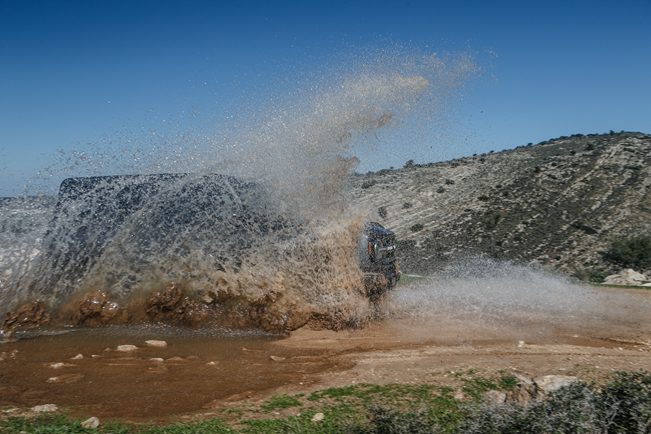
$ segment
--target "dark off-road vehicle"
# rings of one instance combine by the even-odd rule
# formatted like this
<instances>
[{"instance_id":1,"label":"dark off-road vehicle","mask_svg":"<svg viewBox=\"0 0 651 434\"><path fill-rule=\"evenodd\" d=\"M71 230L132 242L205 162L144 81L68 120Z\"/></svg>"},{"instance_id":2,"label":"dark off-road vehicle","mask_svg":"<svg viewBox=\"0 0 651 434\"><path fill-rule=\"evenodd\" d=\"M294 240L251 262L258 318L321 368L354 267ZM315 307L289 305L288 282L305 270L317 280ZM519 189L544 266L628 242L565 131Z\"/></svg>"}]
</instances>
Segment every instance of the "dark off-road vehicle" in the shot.
<instances>
[{"instance_id":1,"label":"dark off-road vehicle","mask_svg":"<svg viewBox=\"0 0 651 434\"><path fill-rule=\"evenodd\" d=\"M376 296L395 286L400 278L399 264L396 255L396 238L393 232L383 227L380 223L374 222L367 222L360 237L358 252L358 263L365 276L365 288L369 296Z\"/></svg>"},{"instance_id":2,"label":"dark off-road vehicle","mask_svg":"<svg viewBox=\"0 0 651 434\"><path fill-rule=\"evenodd\" d=\"M210 258L209 267L223 271L225 267L236 268L251 249L271 243L282 244L301 234L309 237L308 225L298 217L279 211L259 184L224 175L157 174L70 178L62 182L54 215L44 241L44 249L36 279L29 284L38 291L52 291L63 299L95 266L107 267L98 260L111 248L134 272L114 277L121 282L112 291L128 290L136 284L138 271L172 256L187 258L199 250L202 258ZM359 238L358 263L365 276L365 286L368 297L374 297L395 286L400 277L396 255L396 235L378 223L371 222L366 224Z\"/></svg>"}]
</instances>

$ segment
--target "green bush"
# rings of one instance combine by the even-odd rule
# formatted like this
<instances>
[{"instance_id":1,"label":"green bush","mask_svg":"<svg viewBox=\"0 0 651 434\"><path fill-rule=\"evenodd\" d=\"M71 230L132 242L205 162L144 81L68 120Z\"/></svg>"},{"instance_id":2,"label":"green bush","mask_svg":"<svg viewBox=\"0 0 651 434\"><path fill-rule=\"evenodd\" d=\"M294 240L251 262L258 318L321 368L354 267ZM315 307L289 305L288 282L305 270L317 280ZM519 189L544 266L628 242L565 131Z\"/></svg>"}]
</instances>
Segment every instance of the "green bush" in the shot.
<instances>
[{"instance_id":1,"label":"green bush","mask_svg":"<svg viewBox=\"0 0 651 434\"><path fill-rule=\"evenodd\" d=\"M362 186L360 187L363 189L367 189L371 187L376 184L377 184L377 181L373 180L369 180L371 181L367 181L363 182Z\"/></svg>"},{"instance_id":2,"label":"green bush","mask_svg":"<svg viewBox=\"0 0 651 434\"><path fill-rule=\"evenodd\" d=\"M369 424L346 427L345 433L385 434L394 433L436 433L445 432L469 434L538 433L542 434L599 433L648 433L651 426L651 376L642 372L624 373L614 373L612 381L600 390L593 385L577 382L551 393L546 400L532 402L527 406L519 406L512 402L499 404L483 404L476 401L456 410L449 408L445 414L436 414L433 408L426 406L417 411L401 411L391 408L376 406L369 408Z\"/></svg>"},{"instance_id":3,"label":"green bush","mask_svg":"<svg viewBox=\"0 0 651 434\"><path fill-rule=\"evenodd\" d=\"M444 193L446 191L444 187L440 186L442 187L440 187L436 190L438 194L439 193Z\"/></svg>"},{"instance_id":4,"label":"green bush","mask_svg":"<svg viewBox=\"0 0 651 434\"><path fill-rule=\"evenodd\" d=\"M402 207L404 208L402 209L408 209L412 207L412 204L408 202L404 202Z\"/></svg>"},{"instance_id":5,"label":"green bush","mask_svg":"<svg viewBox=\"0 0 651 434\"><path fill-rule=\"evenodd\" d=\"M644 372L617 372L614 376L613 380L602 389L596 406L600 415L612 425L610 432L626 433L643 432L649 433L651 429L651 375Z\"/></svg>"},{"instance_id":6,"label":"green bush","mask_svg":"<svg viewBox=\"0 0 651 434\"><path fill-rule=\"evenodd\" d=\"M382 218L386 218L388 214L386 209L387 208L383 206L378 208L378 215Z\"/></svg>"},{"instance_id":7,"label":"green bush","mask_svg":"<svg viewBox=\"0 0 651 434\"><path fill-rule=\"evenodd\" d=\"M609 249L601 254L604 259L614 264L627 268L632 268L638 270L651 269L651 236L641 236L622 240L614 241Z\"/></svg>"},{"instance_id":8,"label":"green bush","mask_svg":"<svg viewBox=\"0 0 651 434\"><path fill-rule=\"evenodd\" d=\"M503 216L499 213L497 213L487 212L484 217L480 217L479 220L482 224L484 224L487 230L491 230L492 231L498 224L501 220Z\"/></svg>"},{"instance_id":9,"label":"green bush","mask_svg":"<svg viewBox=\"0 0 651 434\"><path fill-rule=\"evenodd\" d=\"M514 404L488 405L477 406L461 424L457 432L464 433L498 434L507 433L587 433L604 432L599 430L600 422L595 403L596 399L594 392L583 383L574 383L551 394L548 400L536 402L527 407L520 407Z\"/></svg>"},{"instance_id":10,"label":"green bush","mask_svg":"<svg viewBox=\"0 0 651 434\"><path fill-rule=\"evenodd\" d=\"M581 230L587 234L589 235L593 235L598 233L598 230L586 225L583 222L579 221L575 221L577 222L573 222L570 226L576 229Z\"/></svg>"},{"instance_id":11,"label":"green bush","mask_svg":"<svg viewBox=\"0 0 651 434\"><path fill-rule=\"evenodd\" d=\"M455 181L451 179L446 179L445 184L448 185L454 185L455 183Z\"/></svg>"},{"instance_id":12,"label":"green bush","mask_svg":"<svg viewBox=\"0 0 651 434\"><path fill-rule=\"evenodd\" d=\"M416 232L420 231L425 227L421 224L419 223L414 225L410 228L412 232Z\"/></svg>"},{"instance_id":13,"label":"green bush","mask_svg":"<svg viewBox=\"0 0 651 434\"><path fill-rule=\"evenodd\" d=\"M597 270L592 270L580 268L577 268L572 275L572 276L582 281L594 283L600 283L604 281L607 276L607 273Z\"/></svg>"},{"instance_id":14,"label":"green bush","mask_svg":"<svg viewBox=\"0 0 651 434\"><path fill-rule=\"evenodd\" d=\"M414 160L409 160L405 163L404 168L407 169L412 168L414 165Z\"/></svg>"}]
</instances>

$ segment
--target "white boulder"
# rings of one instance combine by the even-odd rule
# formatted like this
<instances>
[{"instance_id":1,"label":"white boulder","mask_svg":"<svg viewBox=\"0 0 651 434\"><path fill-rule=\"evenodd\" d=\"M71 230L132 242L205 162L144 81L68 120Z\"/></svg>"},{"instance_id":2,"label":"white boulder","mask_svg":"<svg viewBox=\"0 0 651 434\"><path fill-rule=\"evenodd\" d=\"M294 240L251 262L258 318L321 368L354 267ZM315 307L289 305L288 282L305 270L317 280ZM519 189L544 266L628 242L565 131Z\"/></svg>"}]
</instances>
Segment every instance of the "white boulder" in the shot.
<instances>
[{"instance_id":1,"label":"white boulder","mask_svg":"<svg viewBox=\"0 0 651 434\"><path fill-rule=\"evenodd\" d=\"M643 286L649 280L645 275L635 271L636 270L630 269L631 268L622 270L619 274L611 275L606 277L603 283L612 285L633 286Z\"/></svg>"},{"instance_id":2,"label":"white boulder","mask_svg":"<svg viewBox=\"0 0 651 434\"><path fill-rule=\"evenodd\" d=\"M164 341L158 340L147 340L146 343L148 346L157 347L166 347L167 345L168 344Z\"/></svg>"},{"instance_id":3,"label":"white boulder","mask_svg":"<svg viewBox=\"0 0 651 434\"><path fill-rule=\"evenodd\" d=\"M570 385L571 383L579 381L577 377L570 376L554 375L548 375L535 379L534 381L537 387L541 390L547 393L553 392L563 387Z\"/></svg>"},{"instance_id":4,"label":"white boulder","mask_svg":"<svg viewBox=\"0 0 651 434\"><path fill-rule=\"evenodd\" d=\"M506 393L501 392L494 390L490 390L483 395L483 400L488 403L491 404L500 404L505 402L507 397Z\"/></svg>"},{"instance_id":5,"label":"white boulder","mask_svg":"<svg viewBox=\"0 0 651 434\"><path fill-rule=\"evenodd\" d=\"M99 419L96 417L92 417L87 420L81 423L81 427L88 429L95 429L99 427L100 423Z\"/></svg>"},{"instance_id":6,"label":"white boulder","mask_svg":"<svg viewBox=\"0 0 651 434\"><path fill-rule=\"evenodd\" d=\"M39 405L32 408L31 410L35 412L54 412L58 411L58 407L54 404L45 404L43 405Z\"/></svg>"}]
</instances>

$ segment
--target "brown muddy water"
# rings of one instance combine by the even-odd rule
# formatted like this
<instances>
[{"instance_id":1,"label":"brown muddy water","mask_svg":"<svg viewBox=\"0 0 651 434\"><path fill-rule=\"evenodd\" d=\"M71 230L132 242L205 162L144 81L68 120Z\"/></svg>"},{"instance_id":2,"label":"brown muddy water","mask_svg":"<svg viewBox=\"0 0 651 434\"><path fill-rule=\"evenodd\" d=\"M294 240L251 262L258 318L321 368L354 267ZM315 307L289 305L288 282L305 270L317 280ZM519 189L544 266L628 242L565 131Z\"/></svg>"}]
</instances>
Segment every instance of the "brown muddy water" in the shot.
<instances>
[{"instance_id":1,"label":"brown muddy water","mask_svg":"<svg viewBox=\"0 0 651 434\"><path fill-rule=\"evenodd\" d=\"M41 330L38 334L19 334L20 340L0 345L0 405L16 405L29 407L45 403L55 403L60 407L69 407L74 414L83 409L101 417L118 417L136 420L197 410L214 400L219 400L251 390L262 390L293 382L300 382L303 375L315 373L341 366L339 359L328 357L328 350L290 348L274 345L282 337L261 333L230 333L189 330L166 327L132 327L56 330ZM165 340L167 347L147 347L146 340ZM129 352L117 351L119 345L135 345L139 349Z\"/></svg>"}]
</instances>

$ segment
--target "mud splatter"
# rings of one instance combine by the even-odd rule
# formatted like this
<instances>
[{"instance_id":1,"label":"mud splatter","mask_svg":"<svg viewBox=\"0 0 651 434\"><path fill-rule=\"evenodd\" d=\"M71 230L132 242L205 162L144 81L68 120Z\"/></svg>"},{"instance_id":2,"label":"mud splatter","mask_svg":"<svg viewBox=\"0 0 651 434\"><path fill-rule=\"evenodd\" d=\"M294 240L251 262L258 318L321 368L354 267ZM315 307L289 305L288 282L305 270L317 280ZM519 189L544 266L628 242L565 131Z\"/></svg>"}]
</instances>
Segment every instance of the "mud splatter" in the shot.
<instances>
[{"instance_id":1,"label":"mud splatter","mask_svg":"<svg viewBox=\"0 0 651 434\"><path fill-rule=\"evenodd\" d=\"M5 315L5 319L0 327L0 336L4 335L7 339L11 339L14 335L16 330L20 327L27 328L33 328L50 324L50 316L46 313L45 308L39 299L22 306L14 312L9 312Z\"/></svg>"},{"instance_id":2,"label":"mud splatter","mask_svg":"<svg viewBox=\"0 0 651 434\"><path fill-rule=\"evenodd\" d=\"M350 311L350 307L342 306L329 311L303 307L298 307L283 313L274 312L265 304L255 304L247 306L218 303L214 300L209 301L193 299L181 290L178 284L170 284L163 291L151 293L147 298L134 300L122 306L110 300L110 293L91 293L64 306L58 313L53 321L53 325L62 326L96 326L134 324L161 324L199 328L207 326L239 330L256 329L275 334L286 334L307 324L317 329L340 329L358 326L366 320L366 316L360 316L358 311ZM16 322L13 329L28 323Z\"/></svg>"}]
</instances>

